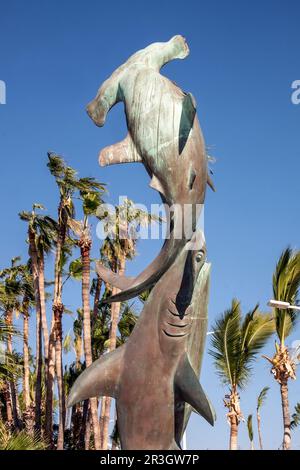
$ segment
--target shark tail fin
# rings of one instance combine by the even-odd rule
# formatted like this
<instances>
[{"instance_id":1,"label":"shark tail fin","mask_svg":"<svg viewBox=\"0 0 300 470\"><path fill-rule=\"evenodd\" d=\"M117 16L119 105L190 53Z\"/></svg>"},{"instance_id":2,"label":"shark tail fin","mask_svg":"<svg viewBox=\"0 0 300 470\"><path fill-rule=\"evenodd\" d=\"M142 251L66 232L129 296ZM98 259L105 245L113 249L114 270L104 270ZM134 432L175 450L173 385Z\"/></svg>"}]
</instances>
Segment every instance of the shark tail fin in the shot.
<instances>
[{"instance_id":1,"label":"shark tail fin","mask_svg":"<svg viewBox=\"0 0 300 470\"><path fill-rule=\"evenodd\" d=\"M216 417L214 409L202 388L186 354L177 371L175 378L175 386L183 400L192 406L192 408L209 422L213 427Z\"/></svg>"},{"instance_id":2,"label":"shark tail fin","mask_svg":"<svg viewBox=\"0 0 300 470\"><path fill-rule=\"evenodd\" d=\"M93 397L104 396L110 396L116 398L118 393L118 388L120 373L123 361L124 351L125 345L124 345L111 352L103 356L91 364L77 379L73 385L69 394L67 406L70 407L79 402Z\"/></svg>"}]
</instances>

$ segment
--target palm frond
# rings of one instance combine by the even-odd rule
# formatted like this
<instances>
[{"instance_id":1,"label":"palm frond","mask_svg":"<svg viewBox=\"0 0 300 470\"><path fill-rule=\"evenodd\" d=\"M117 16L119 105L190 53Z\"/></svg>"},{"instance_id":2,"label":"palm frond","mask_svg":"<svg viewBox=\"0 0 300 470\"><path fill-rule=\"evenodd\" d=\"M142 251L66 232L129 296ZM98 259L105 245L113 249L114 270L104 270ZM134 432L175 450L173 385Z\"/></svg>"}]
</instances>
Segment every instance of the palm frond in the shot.
<instances>
[{"instance_id":1,"label":"palm frond","mask_svg":"<svg viewBox=\"0 0 300 470\"><path fill-rule=\"evenodd\" d=\"M43 450L46 448L46 444L36 435L35 436L31 436L24 431L17 433L10 433L6 428L3 423L0 422L0 450Z\"/></svg>"},{"instance_id":2,"label":"palm frond","mask_svg":"<svg viewBox=\"0 0 300 470\"><path fill-rule=\"evenodd\" d=\"M252 442L254 436L253 431L252 414L250 414L247 419L247 426L248 434L250 442Z\"/></svg>"},{"instance_id":3,"label":"palm frond","mask_svg":"<svg viewBox=\"0 0 300 470\"><path fill-rule=\"evenodd\" d=\"M232 387L238 387L243 388L246 384L251 374L253 363L256 358L258 353L275 330L273 317L271 315L263 314L258 311L258 305L242 319L240 306L238 301L233 299L231 308L225 312L219 320L217 320L213 328L212 341L212 349L208 352L214 357L214 363L218 373L224 383Z\"/></svg>"},{"instance_id":4,"label":"palm frond","mask_svg":"<svg viewBox=\"0 0 300 470\"><path fill-rule=\"evenodd\" d=\"M258 412L264 403L266 399L268 391L269 391L269 387L264 387L259 394L257 400L257 410Z\"/></svg>"},{"instance_id":5,"label":"palm frond","mask_svg":"<svg viewBox=\"0 0 300 470\"><path fill-rule=\"evenodd\" d=\"M240 323L241 311L239 302L235 299L233 299L231 308L225 311L221 318L217 320L213 328L212 343L212 348L209 352L214 359L214 363L218 373L224 383L229 384L232 386L236 383L236 370L238 358L240 337Z\"/></svg>"},{"instance_id":6,"label":"palm frond","mask_svg":"<svg viewBox=\"0 0 300 470\"><path fill-rule=\"evenodd\" d=\"M300 424L300 403L296 403L298 404L295 407L295 411L292 415L291 428L293 430L297 428Z\"/></svg>"},{"instance_id":7,"label":"palm frond","mask_svg":"<svg viewBox=\"0 0 300 470\"><path fill-rule=\"evenodd\" d=\"M282 253L276 266L273 276L273 293L274 299L288 302L293 305L297 304L300 286L300 251L294 251L288 246ZM276 329L280 342L283 344L286 339L295 327L298 316L295 310L289 309L283 310L275 308L274 310L276 322Z\"/></svg>"},{"instance_id":8,"label":"palm frond","mask_svg":"<svg viewBox=\"0 0 300 470\"><path fill-rule=\"evenodd\" d=\"M275 331L275 325L274 318L269 314L263 314L258 311L258 304L252 311L247 314L241 326L241 344L237 369L236 373L237 381L242 388L247 382L252 370L253 362L256 360L258 352L260 351L267 341Z\"/></svg>"}]
</instances>

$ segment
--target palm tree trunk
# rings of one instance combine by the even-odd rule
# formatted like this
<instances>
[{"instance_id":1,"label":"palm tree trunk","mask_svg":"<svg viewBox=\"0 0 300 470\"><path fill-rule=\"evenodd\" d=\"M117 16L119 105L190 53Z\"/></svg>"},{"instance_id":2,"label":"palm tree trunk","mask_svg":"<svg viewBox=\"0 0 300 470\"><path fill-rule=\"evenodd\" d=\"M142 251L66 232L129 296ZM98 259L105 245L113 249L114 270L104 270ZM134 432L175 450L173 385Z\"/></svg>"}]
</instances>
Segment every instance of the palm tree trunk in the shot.
<instances>
[{"instance_id":1,"label":"palm tree trunk","mask_svg":"<svg viewBox=\"0 0 300 470\"><path fill-rule=\"evenodd\" d=\"M88 424L89 406L89 400L85 400L83 404L82 417L82 421L79 434L79 449L82 450L85 448L85 444L86 428Z\"/></svg>"},{"instance_id":2,"label":"palm tree trunk","mask_svg":"<svg viewBox=\"0 0 300 470\"><path fill-rule=\"evenodd\" d=\"M55 324L54 319L52 319L49 342L48 359L48 364L46 376L46 400L45 423L45 436L50 448L52 447L53 443L52 435L53 421L53 390L55 374Z\"/></svg>"},{"instance_id":3,"label":"palm tree trunk","mask_svg":"<svg viewBox=\"0 0 300 470\"><path fill-rule=\"evenodd\" d=\"M85 354L86 367L89 367L92 363L91 331L90 293L90 259L91 239L83 237L82 238L79 243L81 252L82 266L82 293L83 315L84 352ZM98 416L98 409L97 398L90 398L90 413L93 429L95 449L100 451L100 432Z\"/></svg>"},{"instance_id":4,"label":"palm tree trunk","mask_svg":"<svg viewBox=\"0 0 300 470\"><path fill-rule=\"evenodd\" d=\"M283 450L289 450L291 446L291 421L289 408L288 389L288 383L287 379L283 379L285 380L281 380L280 385L281 398L282 406L282 411L284 428L283 445Z\"/></svg>"},{"instance_id":5,"label":"palm tree trunk","mask_svg":"<svg viewBox=\"0 0 300 470\"><path fill-rule=\"evenodd\" d=\"M31 259L32 267L32 272L34 285L34 289L36 312L36 376L35 399L35 431L39 434L41 430L41 406L42 386L41 382L42 378L42 355L41 332L41 305L39 285L38 253L37 253L35 233L29 225L28 235L29 237L29 254Z\"/></svg>"},{"instance_id":6,"label":"palm tree trunk","mask_svg":"<svg viewBox=\"0 0 300 470\"><path fill-rule=\"evenodd\" d=\"M82 348L82 341L81 337L77 337L74 345L75 351L75 364L76 370L78 370L80 366L81 363L80 358L81 360Z\"/></svg>"},{"instance_id":7,"label":"palm tree trunk","mask_svg":"<svg viewBox=\"0 0 300 470\"><path fill-rule=\"evenodd\" d=\"M121 305L118 301L111 304L111 322L109 340L109 352L110 352L116 349L117 335L117 330ZM102 450L108 450L109 434L109 426L111 403L111 397L104 397L104 411L102 421L102 434L101 438L102 446ZM125 275L125 266L126 260L123 254L119 259L119 267L118 271L119 275ZM112 296L120 292L119 288L113 287L112 292Z\"/></svg>"},{"instance_id":8,"label":"palm tree trunk","mask_svg":"<svg viewBox=\"0 0 300 470\"><path fill-rule=\"evenodd\" d=\"M50 443L52 440L53 401L53 392L54 376L56 371L57 378L59 405L59 429L57 449L62 450L64 445L65 406L65 402L63 382L62 349L62 316L64 308L62 301L62 271L61 262L62 252L65 242L67 226L67 222L63 216L63 204L60 200L58 211L58 218L59 222L58 235L56 246L54 284L54 294L52 310L53 310L53 316L51 324L51 332L49 341L48 364L47 390L46 407L46 434Z\"/></svg>"},{"instance_id":9,"label":"palm tree trunk","mask_svg":"<svg viewBox=\"0 0 300 470\"><path fill-rule=\"evenodd\" d=\"M238 419L236 415L234 415L230 417L230 442L229 449L232 450L237 450L238 446Z\"/></svg>"},{"instance_id":10,"label":"palm tree trunk","mask_svg":"<svg viewBox=\"0 0 300 470\"><path fill-rule=\"evenodd\" d=\"M38 264L38 268L39 290L40 294L41 312L41 318L43 337L44 350L45 368L45 375L47 376L48 359L49 345L49 336L48 329L46 312L45 289L44 266L44 255L42 251L39 257Z\"/></svg>"},{"instance_id":11,"label":"palm tree trunk","mask_svg":"<svg viewBox=\"0 0 300 470\"><path fill-rule=\"evenodd\" d=\"M85 450L89 450L90 448L91 427L91 419L90 408L89 406L87 416L85 432L84 439L84 446Z\"/></svg>"},{"instance_id":12,"label":"palm tree trunk","mask_svg":"<svg viewBox=\"0 0 300 470\"><path fill-rule=\"evenodd\" d=\"M14 428L18 430L19 429L21 428L20 423L18 412L17 396L15 382L14 384L14 380L11 380L8 387L10 399L11 399L11 405ZM8 310L5 315L5 321L8 328L11 328L13 325L13 312L12 310ZM13 352L12 343L12 338L11 334L7 334L7 353L11 356Z\"/></svg>"},{"instance_id":13,"label":"palm tree trunk","mask_svg":"<svg viewBox=\"0 0 300 470\"><path fill-rule=\"evenodd\" d=\"M64 450L64 440L65 418L66 414L65 403L65 398L63 378L62 350L62 318L63 306L56 305L54 313L55 327L55 367L57 382L59 405L59 425L57 445L57 450Z\"/></svg>"},{"instance_id":14,"label":"palm tree trunk","mask_svg":"<svg viewBox=\"0 0 300 470\"><path fill-rule=\"evenodd\" d=\"M102 282L101 278L97 275L97 280L95 292L94 297L93 316L94 320L97 317L98 313L98 305L100 300L100 296L102 284Z\"/></svg>"},{"instance_id":15,"label":"palm tree trunk","mask_svg":"<svg viewBox=\"0 0 300 470\"><path fill-rule=\"evenodd\" d=\"M36 377L35 400L35 432L39 435L41 431L41 424L42 418L41 414L42 402L42 359L43 361L42 354L42 335L41 318L37 310L36 321Z\"/></svg>"},{"instance_id":16,"label":"palm tree trunk","mask_svg":"<svg viewBox=\"0 0 300 470\"><path fill-rule=\"evenodd\" d=\"M11 430L13 426L13 418L12 407L11 394L10 389L9 382L5 382L3 392L5 402L6 410L6 421L8 429L10 429Z\"/></svg>"},{"instance_id":17,"label":"palm tree trunk","mask_svg":"<svg viewBox=\"0 0 300 470\"><path fill-rule=\"evenodd\" d=\"M101 419L102 423L101 430L101 450L108 450L109 436L109 427L111 404L111 397L103 397L103 413L101 413ZM117 331L118 322L120 310L120 302L115 302L111 304L111 322L109 340L109 352L116 349ZM112 290L112 295L116 295L120 290L114 287Z\"/></svg>"},{"instance_id":18,"label":"palm tree trunk","mask_svg":"<svg viewBox=\"0 0 300 470\"><path fill-rule=\"evenodd\" d=\"M102 401L103 411L101 418L101 449L104 450L108 450L109 436L109 423L110 419L111 401L111 397L102 397Z\"/></svg>"},{"instance_id":19,"label":"palm tree trunk","mask_svg":"<svg viewBox=\"0 0 300 470\"><path fill-rule=\"evenodd\" d=\"M258 430L259 442L260 450L263 450L262 436L261 431L261 419L260 414L257 410L257 426Z\"/></svg>"},{"instance_id":20,"label":"palm tree trunk","mask_svg":"<svg viewBox=\"0 0 300 470\"><path fill-rule=\"evenodd\" d=\"M116 349L117 335L117 330L121 305L118 301L111 304L111 322L109 340L109 351L112 351ZM108 450L109 434L109 425L111 405L111 397L104 397L104 412L102 416L102 434L101 438L102 444L102 450ZM119 275L124 275L125 271L125 256L121 256L119 260ZM113 287L112 292L112 296L120 292L119 288Z\"/></svg>"},{"instance_id":21,"label":"palm tree trunk","mask_svg":"<svg viewBox=\"0 0 300 470\"><path fill-rule=\"evenodd\" d=\"M29 378L30 374L29 363L29 321L28 304L25 300L23 303L23 359L24 363L23 382L23 390L25 410L24 413L24 422L26 431L30 434L32 433L31 409L30 390Z\"/></svg>"}]
</instances>

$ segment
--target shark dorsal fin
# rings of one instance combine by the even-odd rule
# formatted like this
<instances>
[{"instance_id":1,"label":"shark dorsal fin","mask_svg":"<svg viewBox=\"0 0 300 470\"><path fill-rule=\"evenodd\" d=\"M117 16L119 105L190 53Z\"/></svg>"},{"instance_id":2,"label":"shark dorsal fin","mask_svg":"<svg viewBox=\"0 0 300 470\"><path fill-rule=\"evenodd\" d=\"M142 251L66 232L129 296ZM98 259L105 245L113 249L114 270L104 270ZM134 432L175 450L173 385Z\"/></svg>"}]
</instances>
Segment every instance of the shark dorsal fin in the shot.
<instances>
[{"instance_id":1,"label":"shark dorsal fin","mask_svg":"<svg viewBox=\"0 0 300 470\"><path fill-rule=\"evenodd\" d=\"M216 419L215 412L211 404L202 388L186 354L178 368L175 377L175 386L183 400L192 406L193 409L203 417L213 426Z\"/></svg>"},{"instance_id":2,"label":"shark dorsal fin","mask_svg":"<svg viewBox=\"0 0 300 470\"><path fill-rule=\"evenodd\" d=\"M125 345L124 345L111 352L104 355L89 366L78 378L71 389L68 399L68 407L72 406L76 403L93 397L106 396L117 398L120 373L122 365Z\"/></svg>"}]
</instances>

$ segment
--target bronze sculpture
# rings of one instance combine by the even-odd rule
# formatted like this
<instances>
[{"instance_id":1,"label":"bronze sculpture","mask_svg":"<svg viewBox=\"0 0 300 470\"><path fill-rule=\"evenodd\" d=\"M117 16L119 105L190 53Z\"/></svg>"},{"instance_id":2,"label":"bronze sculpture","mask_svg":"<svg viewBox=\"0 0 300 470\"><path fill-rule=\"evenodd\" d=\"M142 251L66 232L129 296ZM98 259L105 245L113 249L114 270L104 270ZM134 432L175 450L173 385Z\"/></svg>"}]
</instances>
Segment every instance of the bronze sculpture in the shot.
<instances>
[{"instance_id":1,"label":"bronze sculpture","mask_svg":"<svg viewBox=\"0 0 300 470\"><path fill-rule=\"evenodd\" d=\"M161 66L173 59L186 57L189 50L183 36L176 36L167 42L153 44L135 54L106 80L100 89L96 98L88 107L88 113L97 125L103 126L108 111L118 101L124 101L128 130L128 135L124 141L106 148L100 154L101 165L128 162L142 162L151 177L151 186L159 192L163 200L168 206L177 205L181 209L190 204L192 211L174 211L170 217L170 239L166 240L160 254L137 278L128 278L115 274L98 264L97 271L105 281L121 289L121 293L112 297L107 301L119 301L131 298L149 287L153 288L133 332L125 345L95 361L76 381L70 393L68 407L86 398L97 396L111 396L116 399L118 424L122 449L179 449L182 436L192 409L203 416L210 424L214 423L214 412L198 381L205 341L207 322L207 310L210 266L206 261L206 248L203 234L196 226L205 196L205 190L208 179L205 146L196 114L196 106L192 95L184 93L173 83L159 73ZM179 239L175 236L178 225L184 225L185 231Z\"/></svg>"}]
</instances>

